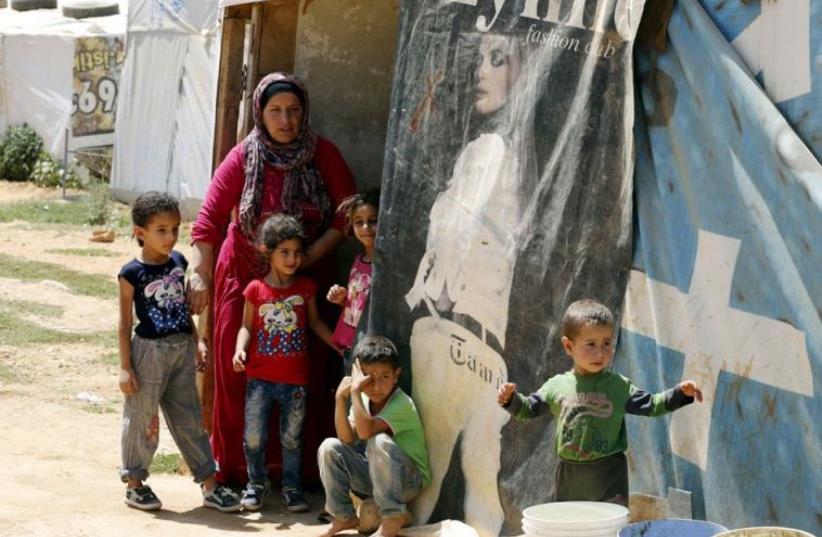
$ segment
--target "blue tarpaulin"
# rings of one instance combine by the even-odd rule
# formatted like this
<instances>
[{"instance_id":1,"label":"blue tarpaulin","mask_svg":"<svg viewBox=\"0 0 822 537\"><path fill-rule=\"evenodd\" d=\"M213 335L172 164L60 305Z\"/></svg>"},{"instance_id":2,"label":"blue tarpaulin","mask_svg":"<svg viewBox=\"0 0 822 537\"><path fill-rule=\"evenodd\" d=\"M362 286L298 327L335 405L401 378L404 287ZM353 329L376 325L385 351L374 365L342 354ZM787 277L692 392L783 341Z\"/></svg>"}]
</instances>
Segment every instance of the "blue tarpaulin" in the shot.
<instances>
[{"instance_id":1,"label":"blue tarpaulin","mask_svg":"<svg viewBox=\"0 0 822 537\"><path fill-rule=\"evenodd\" d=\"M818 87L778 108L752 72L698 2L678 2L669 26L670 47L665 54L645 53L637 56L638 94L636 141L634 257L626 298L615 368L648 390L660 390L688 377L700 382L706 399L661 420L629 420L631 489L664 496L669 485L695 491L695 514L732 528L760 525L783 525L822 534L822 272L822 166L785 118L796 105L819 110ZM813 121L793 117L808 140L817 135L819 113L807 114ZM752 21L726 21L726 34L740 34ZM762 2L761 13L785 2ZM712 5L715 19L723 15Z\"/></svg>"}]
</instances>

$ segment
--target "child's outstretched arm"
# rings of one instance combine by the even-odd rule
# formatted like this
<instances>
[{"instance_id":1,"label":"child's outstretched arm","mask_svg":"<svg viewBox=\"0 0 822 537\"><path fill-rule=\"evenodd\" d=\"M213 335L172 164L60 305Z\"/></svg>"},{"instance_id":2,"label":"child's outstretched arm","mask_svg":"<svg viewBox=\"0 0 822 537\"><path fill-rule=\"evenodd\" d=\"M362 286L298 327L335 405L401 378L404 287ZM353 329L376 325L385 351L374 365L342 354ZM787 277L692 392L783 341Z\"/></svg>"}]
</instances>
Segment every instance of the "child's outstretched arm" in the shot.
<instances>
[{"instance_id":1,"label":"child's outstretched arm","mask_svg":"<svg viewBox=\"0 0 822 537\"><path fill-rule=\"evenodd\" d=\"M685 380L668 390L656 394L647 392L638 388L631 384L629 398L625 404L625 411L630 414L654 417L660 416L676 410L691 403L695 400L702 402L702 393L697 384L691 380Z\"/></svg>"},{"instance_id":2,"label":"child's outstretched arm","mask_svg":"<svg viewBox=\"0 0 822 537\"><path fill-rule=\"evenodd\" d=\"M137 392L139 388L139 384L131 362L131 338L133 322L133 302L134 288L125 278L119 277L119 315L118 338L120 365L119 386L122 393L126 395L131 395Z\"/></svg>"},{"instance_id":3,"label":"child's outstretched arm","mask_svg":"<svg viewBox=\"0 0 822 537\"><path fill-rule=\"evenodd\" d=\"M513 383L505 383L498 389L497 400L498 404L504 408L510 404L512 398L517 392L517 385Z\"/></svg>"},{"instance_id":4,"label":"child's outstretched arm","mask_svg":"<svg viewBox=\"0 0 822 537\"><path fill-rule=\"evenodd\" d=\"M316 304L316 300L314 296L312 296L307 303L308 323L313 332L319 337L328 345L334 349L337 353L342 354L342 349L333 342L332 339L333 334L329 328L319 316Z\"/></svg>"},{"instance_id":5,"label":"child's outstretched arm","mask_svg":"<svg viewBox=\"0 0 822 537\"><path fill-rule=\"evenodd\" d=\"M251 331L254 315L254 306L247 298L244 305L243 320L241 327L238 332L234 355L232 361L233 368L235 372L240 372L245 370L247 356L246 351L251 335Z\"/></svg>"},{"instance_id":6,"label":"child's outstretched arm","mask_svg":"<svg viewBox=\"0 0 822 537\"><path fill-rule=\"evenodd\" d=\"M336 391L335 398L335 427L338 439L344 443L349 444L355 442L355 432L348 418L346 406L346 402L350 396L351 392L351 376L346 376L341 381Z\"/></svg>"},{"instance_id":7,"label":"child's outstretched arm","mask_svg":"<svg viewBox=\"0 0 822 537\"><path fill-rule=\"evenodd\" d=\"M389 426L385 421L371 416L365 407L362 400L362 390L374 380L371 377L364 374L361 369L357 359L352 366L351 387L351 399L355 430L358 437L362 440L366 440L382 432L390 432L391 430Z\"/></svg>"},{"instance_id":8,"label":"child's outstretched arm","mask_svg":"<svg viewBox=\"0 0 822 537\"><path fill-rule=\"evenodd\" d=\"M695 400L701 403L703 400L703 395L698 385L695 381L690 380L686 380L679 383L678 387L682 392L686 396L695 398Z\"/></svg>"},{"instance_id":9,"label":"child's outstretched arm","mask_svg":"<svg viewBox=\"0 0 822 537\"><path fill-rule=\"evenodd\" d=\"M510 414L516 419L520 421L528 420L546 414L550 412L550 406L547 402L549 398L546 385L545 385L538 391L533 393L526 397L517 391L517 385L512 383L505 383L500 386L497 396L497 402Z\"/></svg>"}]
</instances>

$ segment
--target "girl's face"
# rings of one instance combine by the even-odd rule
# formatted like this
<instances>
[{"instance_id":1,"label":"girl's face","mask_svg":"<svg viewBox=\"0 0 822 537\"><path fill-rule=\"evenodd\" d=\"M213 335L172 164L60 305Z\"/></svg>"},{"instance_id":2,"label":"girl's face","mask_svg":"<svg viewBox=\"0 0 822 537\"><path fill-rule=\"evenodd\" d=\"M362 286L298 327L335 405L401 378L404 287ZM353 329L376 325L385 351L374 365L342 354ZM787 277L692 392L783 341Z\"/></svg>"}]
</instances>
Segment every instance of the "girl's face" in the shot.
<instances>
[{"instance_id":1,"label":"girl's face","mask_svg":"<svg viewBox=\"0 0 822 537\"><path fill-rule=\"evenodd\" d=\"M181 218L179 214L174 212L162 212L151 216L145 227L137 226L134 227L134 235L139 239L143 241L143 256L151 260L167 257L173 249L178 239Z\"/></svg>"},{"instance_id":2,"label":"girl's face","mask_svg":"<svg viewBox=\"0 0 822 537\"><path fill-rule=\"evenodd\" d=\"M270 255L269 259L271 271L282 279L288 278L296 273L302 262L304 256L302 241L295 238L281 241Z\"/></svg>"},{"instance_id":3,"label":"girl's face","mask_svg":"<svg viewBox=\"0 0 822 537\"><path fill-rule=\"evenodd\" d=\"M477 80L475 88L476 92L475 108L478 113L485 115L498 111L507 102L510 90L521 72L521 59L515 44L510 38L502 35L487 34L482 37L479 49L480 58L476 73Z\"/></svg>"},{"instance_id":4,"label":"girl's face","mask_svg":"<svg viewBox=\"0 0 822 537\"><path fill-rule=\"evenodd\" d=\"M359 205L352 213L351 222L353 232L358 241L367 249L373 249L377 230L377 222L378 212L377 208L370 204L367 203Z\"/></svg>"},{"instance_id":5,"label":"girl's face","mask_svg":"<svg viewBox=\"0 0 822 537\"><path fill-rule=\"evenodd\" d=\"M270 136L276 143L285 144L293 142L299 135L301 131L303 112L303 108L297 95L287 92L276 94L270 98L263 109L262 114L263 123Z\"/></svg>"}]
</instances>

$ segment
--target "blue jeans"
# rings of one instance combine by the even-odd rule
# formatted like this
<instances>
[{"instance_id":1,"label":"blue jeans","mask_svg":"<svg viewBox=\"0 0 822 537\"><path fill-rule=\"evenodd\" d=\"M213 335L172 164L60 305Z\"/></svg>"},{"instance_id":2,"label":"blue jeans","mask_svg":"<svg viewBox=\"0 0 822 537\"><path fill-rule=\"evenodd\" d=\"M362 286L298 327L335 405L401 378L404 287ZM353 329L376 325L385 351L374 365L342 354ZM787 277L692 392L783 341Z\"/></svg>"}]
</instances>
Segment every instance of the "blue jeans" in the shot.
<instances>
[{"instance_id":1,"label":"blue jeans","mask_svg":"<svg viewBox=\"0 0 822 537\"><path fill-rule=\"evenodd\" d=\"M321 479L326 493L326 511L337 519L348 519L356 515L349 495L350 491L361 497L373 496L382 518L403 517L407 510L405 505L418 494L422 487L422 477L416 465L388 434L381 433L369 439L363 452L361 443L348 445L335 438L327 438L321 445L318 451L318 459Z\"/></svg>"},{"instance_id":2,"label":"blue jeans","mask_svg":"<svg viewBox=\"0 0 822 537\"><path fill-rule=\"evenodd\" d=\"M280 405L280 419L279 430L282 449L282 488L301 488L302 429L306 408L307 389L303 386L278 383L251 378L247 381L245 409L245 424L243 445L247 463L249 481L256 484L265 484L267 477L265 454L268 440L268 425L274 402Z\"/></svg>"},{"instance_id":3,"label":"blue jeans","mask_svg":"<svg viewBox=\"0 0 822 537\"><path fill-rule=\"evenodd\" d=\"M131 362L140 386L135 394L125 396L124 402L121 443L122 449L122 464L120 475L123 481L130 479L145 480L159 441L159 424L158 407L162 408L168 427L184 459L194 475L194 480L199 483L215 473L216 467L206 432L202 425L201 410L195 383L195 343L191 334L175 334L157 339L148 339L134 336L131 343Z\"/></svg>"}]
</instances>

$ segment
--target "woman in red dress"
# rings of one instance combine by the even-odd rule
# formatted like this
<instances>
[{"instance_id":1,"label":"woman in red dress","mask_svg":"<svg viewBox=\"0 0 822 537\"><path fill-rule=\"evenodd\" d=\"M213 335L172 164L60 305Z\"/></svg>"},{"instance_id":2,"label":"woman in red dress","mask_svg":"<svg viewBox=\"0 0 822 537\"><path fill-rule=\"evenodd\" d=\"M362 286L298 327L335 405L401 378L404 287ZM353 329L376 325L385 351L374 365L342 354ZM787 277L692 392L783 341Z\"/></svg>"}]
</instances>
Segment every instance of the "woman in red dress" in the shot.
<instances>
[{"instance_id":1,"label":"woman in red dress","mask_svg":"<svg viewBox=\"0 0 822 537\"><path fill-rule=\"evenodd\" d=\"M214 359L214 401L212 431L212 449L219 466L218 479L221 483L244 484L247 478L243 445L245 376L232 371L232 358L244 304L243 290L251 280L265 275L268 266L255 247L258 228L270 214L281 212L296 216L302 221L308 238L304 266L322 290L331 286L335 273L332 251L344 238L342 219L334 211L341 201L356 192L353 176L341 154L333 143L315 134L309 125L309 102L307 90L298 78L284 73L274 73L265 77L256 88L253 99L254 130L230 151L215 173L192 231L194 250L188 293L192 309L196 314L204 310L211 294L212 355ZM304 438L305 469L316 468L316 449L329 427L333 431L333 389L340 366L332 361L341 359L314 337L309 345L312 361L310 393ZM277 426L269 434L277 436ZM274 439L268 445L279 446Z\"/></svg>"}]
</instances>

